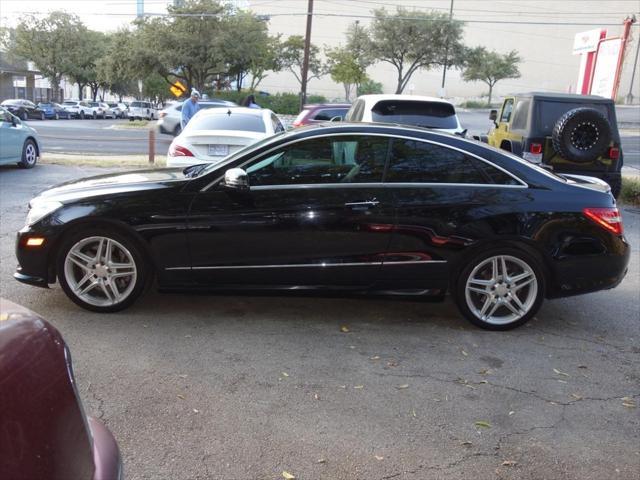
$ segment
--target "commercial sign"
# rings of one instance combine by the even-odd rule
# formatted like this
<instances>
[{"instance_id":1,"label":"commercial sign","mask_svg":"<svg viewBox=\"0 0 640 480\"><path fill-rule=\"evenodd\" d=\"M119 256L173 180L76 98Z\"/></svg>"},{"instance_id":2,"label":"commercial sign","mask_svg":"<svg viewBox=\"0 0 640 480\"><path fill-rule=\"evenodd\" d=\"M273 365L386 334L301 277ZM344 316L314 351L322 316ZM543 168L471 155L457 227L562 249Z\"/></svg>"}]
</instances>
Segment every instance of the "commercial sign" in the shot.
<instances>
[{"instance_id":1,"label":"commercial sign","mask_svg":"<svg viewBox=\"0 0 640 480\"><path fill-rule=\"evenodd\" d=\"M574 55L592 52L595 52L598 48L598 44L601 38L601 29L596 29L587 31L576 34L574 39L573 50Z\"/></svg>"},{"instance_id":2,"label":"commercial sign","mask_svg":"<svg viewBox=\"0 0 640 480\"><path fill-rule=\"evenodd\" d=\"M614 38L601 41L598 50L596 63L592 79L591 88L591 94L601 96L607 98L613 98L616 82L618 75L618 67L623 44L623 38Z\"/></svg>"}]
</instances>

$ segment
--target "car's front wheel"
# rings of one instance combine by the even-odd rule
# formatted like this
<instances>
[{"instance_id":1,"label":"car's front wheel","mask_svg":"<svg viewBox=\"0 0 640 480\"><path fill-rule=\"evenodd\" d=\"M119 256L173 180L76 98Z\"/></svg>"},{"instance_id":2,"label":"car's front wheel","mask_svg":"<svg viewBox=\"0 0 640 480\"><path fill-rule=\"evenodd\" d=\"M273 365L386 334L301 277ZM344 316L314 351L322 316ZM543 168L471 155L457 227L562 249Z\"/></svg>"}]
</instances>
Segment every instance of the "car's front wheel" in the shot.
<instances>
[{"instance_id":1,"label":"car's front wheel","mask_svg":"<svg viewBox=\"0 0 640 480\"><path fill-rule=\"evenodd\" d=\"M28 138L23 145L23 150L22 154L21 161L18 163L19 167L27 169L32 168L36 165L38 157L38 152L37 147L34 141Z\"/></svg>"},{"instance_id":2,"label":"car's front wheel","mask_svg":"<svg viewBox=\"0 0 640 480\"><path fill-rule=\"evenodd\" d=\"M112 231L104 231L100 229L80 231L66 238L62 245L58 258L57 269L60 283L67 296L74 302L85 309L97 312L113 312L128 308L143 292L148 272L142 251L130 238Z\"/></svg>"},{"instance_id":3,"label":"car's front wheel","mask_svg":"<svg viewBox=\"0 0 640 480\"><path fill-rule=\"evenodd\" d=\"M532 256L515 249L506 248L491 251L478 255L467 264L462 271L455 289L456 302L462 314L470 321L479 327L491 330L507 330L522 325L535 315L541 305L544 294L544 278L538 261Z\"/></svg>"}]
</instances>

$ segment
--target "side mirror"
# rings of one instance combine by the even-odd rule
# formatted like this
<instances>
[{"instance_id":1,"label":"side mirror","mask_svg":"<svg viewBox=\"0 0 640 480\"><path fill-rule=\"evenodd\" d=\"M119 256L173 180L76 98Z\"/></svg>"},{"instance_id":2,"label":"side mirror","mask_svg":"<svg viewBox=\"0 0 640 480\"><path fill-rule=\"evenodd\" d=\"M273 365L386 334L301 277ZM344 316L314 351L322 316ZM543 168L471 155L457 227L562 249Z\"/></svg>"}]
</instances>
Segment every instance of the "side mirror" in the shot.
<instances>
[{"instance_id":1,"label":"side mirror","mask_svg":"<svg viewBox=\"0 0 640 480\"><path fill-rule=\"evenodd\" d=\"M228 189L239 191L249 191L250 187L248 177L246 171L240 168L231 168L225 172L223 186Z\"/></svg>"},{"instance_id":2,"label":"side mirror","mask_svg":"<svg viewBox=\"0 0 640 480\"><path fill-rule=\"evenodd\" d=\"M497 110L491 110L490 112L489 119L495 122L497 119Z\"/></svg>"},{"instance_id":3,"label":"side mirror","mask_svg":"<svg viewBox=\"0 0 640 480\"><path fill-rule=\"evenodd\" d=\"M13 126L15 127L21 123L19 119L15 116L12 115L11 117L11 121L12 125Z\"/></svg>"}]
</instances>

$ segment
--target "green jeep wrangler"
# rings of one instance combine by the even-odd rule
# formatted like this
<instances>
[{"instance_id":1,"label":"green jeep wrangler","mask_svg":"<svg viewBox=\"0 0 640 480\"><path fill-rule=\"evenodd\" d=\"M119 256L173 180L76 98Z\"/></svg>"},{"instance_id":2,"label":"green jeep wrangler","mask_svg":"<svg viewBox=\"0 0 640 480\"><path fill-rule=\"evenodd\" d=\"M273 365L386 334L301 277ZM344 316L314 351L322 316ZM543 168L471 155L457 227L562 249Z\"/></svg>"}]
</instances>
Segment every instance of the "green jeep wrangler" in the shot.
<instances>
[{"instance_id":1,"label":"green jeep wrangler","mask_svg":"<svg viewBox=\"0 0 640 480\"><path fill-rule=\"evenodd\" d=\"M617 198L621 188L621 171L623 160L614 102L603 97L566 94L538 93L527 93L505 98L499 114L497 110L492 110L489 118L496 124L487 135L479 138L493 146L509 151L531 162L540 164L556 173L563 173L596 177L601 178L609 184L613 195Z\"/></svg>"}]
</instances>

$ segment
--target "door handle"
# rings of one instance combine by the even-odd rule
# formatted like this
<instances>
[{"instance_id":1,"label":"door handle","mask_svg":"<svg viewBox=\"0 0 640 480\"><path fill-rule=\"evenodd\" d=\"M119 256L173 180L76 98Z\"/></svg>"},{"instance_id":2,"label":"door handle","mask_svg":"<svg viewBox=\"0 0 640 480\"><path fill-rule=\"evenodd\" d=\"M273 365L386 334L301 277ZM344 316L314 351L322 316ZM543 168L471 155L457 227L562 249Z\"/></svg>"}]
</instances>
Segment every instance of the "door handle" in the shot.
<instances>
[{"instance_id":1,"label":"door handle","mask_svg":"<svg viewBox=\"0 0 640 480\"><path fill-rule=\"evenodd\" d=\"M372 208L378 205L380 202L374 199L372 200L360 202L353 202L345 203L345 207L348 207L354 209L358 209L360 210L365 209Z\"/></svg>"}]
</instances>

